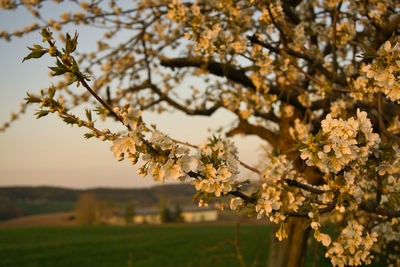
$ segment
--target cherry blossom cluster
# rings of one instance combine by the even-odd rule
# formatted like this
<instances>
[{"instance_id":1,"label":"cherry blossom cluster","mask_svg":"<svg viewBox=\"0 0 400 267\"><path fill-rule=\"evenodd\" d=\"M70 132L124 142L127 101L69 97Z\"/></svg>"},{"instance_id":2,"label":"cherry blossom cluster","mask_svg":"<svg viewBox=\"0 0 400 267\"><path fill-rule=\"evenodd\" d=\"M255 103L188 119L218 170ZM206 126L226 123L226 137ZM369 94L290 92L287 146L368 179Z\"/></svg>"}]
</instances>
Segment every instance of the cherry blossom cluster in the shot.
<instances>
[{"instance_id":1,"label":"cherry blossom cluster","mask_svg":"<svg viewBox=\"0 0 400 267\"><path fill-rule=\"evenodd\" d=\"M278 212L277 211L282 207L283 203L281 199L282 197L283 183L285 179L295 179L296 172L293 169L293 165L292 161L288 160L285 155L275 155L269 154L266 158L263 170L261 174L260 180L262 184L260 192L260 196L255 207L255 210L257 214L257 218L261 218L265 216L276 223L283 221L286 217ZM290 200L292 204L296 202L292 193Z\"/></svg>"},{"instance_id":2,"label":"cherry blossom cluster","mask_svg":"<svg viewBox=\"0 0 400 267\"><path fill-rule=\"evenodd\" d=\"M282 154L278 155L269 154L265 159L263 171L261 173L261 180L269 184L274 185L281 181L285 179L294 179L296 174L293 168L293 162L286 157L288 156Z\"/></svg>"},{"instance_id":3,"label":"cherry blossom cluster","mask_svg":"<svg viewBox=\"0 0 400 267\"><path fill-rule=\"evenodd\" d=\"M322 130L318 135L309 137L304 145L300 148L301 154L301 158L310 166L316 166L324 172L328 172L337 173L352 162L356 162L359 164L364 165L371 153L378 148L380 141L379 135L373 132L371 121L367 117L367 113L357 109L357 118L352 117L346 120L340 119L333 119L329 113L322 122Z\"/></svg>"},{"instance_id":4,"label":"cherry blossom cluster","mask_svg":"<svg viewBox=\"0 0 400 267\"><path fill-rule=\"evenodd\" d=\"M138 173L144 176L150 175L154 180L162 183L166 180L170 179L182 181L189 177L187 173L191 171L191 165L195 159L189 156L189 149L176 144L170 137L156 130L152 131L149 141L144 140L146 127L141 119L141 111L131 107L125 108L121 111L117 108L113 110L120 113L123 124L129 129L128 134L120 137L114 141L111 149L118 160L124 160L124 155L132 161L132 164L136 164L141 153L145 164L139 168Z\"/></svg>"},{"instance_id":5,"label":"cherry blossom cluster","mask_svg":"<svg viewBox=\"0 0 400 267\"><path fill-rule=\"evenodd\" d=\"M193 181L196 190L205 192L209 194L213 194L217 197L224 195L234 190L237 182L237 176L239 172L238 168L239 164L237 157L237 149L231 141L227 140L222 140L219 138L212 138L209 142L205 142L200 145L196 156L197 162L196 172L200 175L197 179Z\"/></svg>"},{"instance_id":6,"label":"cherry blossom cluster","mask_svg":"<svg viewBox=\"0 0 400 267\"><path fill-rule=\"evenodd\" d=\"M259 198L255 207L255 211L257 212L257 218L259 219L265 216L269 217L271 221L273 221L277 223L282 221L286 218L284 215L273 212L280 209L282 205L281 197L282 193L280 189L273 186L269 186L267 183L263 183L262 185L260 198Z\"/></svg>"},{"instance_id":7,"label":"cherry blossom cluster","mask_svg":"<svg viewBox=\"0 0 400 267\"><path fill-rule=\"evenodd\" d=\"M289 128L289 132L291 136L294 140L297 140L302 142L306 142L306 141L309 136L310 131L311 129L311 125L302 123L297 117L294 122L294 126Z\"/></svg>"},{"instance_id":8,"label":"cherry blossom cluster","mask_svg":"<svg viewBox=\"0 0 400 267\"><path fill-rule=\"evenodd\" d=\"M150 143L155 150L155 151L149 151L143 152L142 158L146 163L137 171L144 176L149 175L156 181L163 183L165 180L172 179L175 181L183 181L189 178L188 174L192 169L193 158L189 156L189 149L181 146L172 141L170 137L158 131L153 131L150 140ZM154 152L158 151L158 153Z\"/></svg>"},{"instance_id":9,"label":"cherry blossom cluster","mask_svg":"<svg viewBox=\"0 0 400 267\"><path fill-rule=\"evenodd\" d=\"M123 124L131 129L128 134L124 136L120 137L114 141L111 150L116 158L120 161L124 159L124 155L125 157L132 159L135 163L137 159L136 146L140 144L139 136L141 137L143 130L143 124L139 123L139 121L141 118L141 110L137 110L132 107L127 107L122 111L121 116L123 120ZM115 111L119 113L119 108L116 108Z\"/></svg>"},{"instance_id":10,"label":"cherry blossom cluster","mask_svg":"<svg viewBox=\"0 0 400 267\"><path fill-rule=\"evenodd\" d=\"M314 231L314 237L317 241L322 243L324 245L322 246L328 247L331 243L331 237L328 235L320 232L319 227L320 229L321 225L318 221L314 220L315 218L315 216L313 212L309 212L309 216L312 220L311 224L310 225L311 227Z\"/></svg>"},{"instance_id":11,"label":"cherry blossom cluster","mask_svg":"<svg viewBox=\"0 0 400 267\"><path fill-rule=\"evenodd\" d=\"M227 3L223 4L219 2L207 1L207 4L214 9L219 11L222 16L217 17L211 16L201 12L201 8L196 2L189 8L179 0L175 0L169 5L168 18L179 24L184 25L184 27L188 27L190 31L185 32L185 38L189 40L193 40L196 45L195 52L201 54L213 55L215 53L222 55L232 53L243 53L246 48L246 37L239 34L251 27L251 14L249 9L239 8L232 3ZM228 22L234 17L236 21L240 20L240 24L231 24L232 30L230 33L226 32L221 25L222 20ZM218 23L211 23L209 22L218 20Z\"/></svg>"},{"instance_id":12,"label":"cherry blossom cluster","mask_svg":"<svg viewBox=\"0 0 400 267\"><path fill-rule=\"evenodd\" d=\"M237 149L232 142L215 137L200 145L196 155L191 156L189 149L178 144L168 136L157 130L152 131L149 141L144 141L145 126L141 120L141 111L130 107L126 107L120 112L123 124L128 127L129 133L114 140L111 150L118 160L123 160L125 156L131 160L135 165L140 153L145 164L139 168L138 173L144 176L150 175L154 180L162 183L166 180L170 179L182 181L186 180L191 177L195 178L193 182L197 190L220 197L221 195L225 195L236 188L235 185L237 179L239 163L237 157ZM118 108L114 111L119 112Z\"/></svg>"},{"instance_id":13,"label":"cherry blossom cluster","mask_svg":"<svg viewBox=\"0 0 400 267\"><path fill-rule=\"evenodd\" d=\"M374 88L373 91L379 90L383 92L391 101L400 101L400 78L399 74L400 68L400 51L398 42L393 47L390 41L386 41L378 52L376 56L377 57L372 64L368 64L363 67L362 72L372 84L368 84L366 88L370 87Z\"/></svg>"},{"instance_id":14,"label":"cherry blossom cluster","mask_svg":"<svg viewBox=\"0 0 400 267\"><path fill-rule=\"evenodd\" d=\"M327 252L325 257L330 257L331 261L334 266L356 265L360 265L364 262L365 263L370 264L373 257L370 253L370 251L373 245L377 240L378 235L375 231L370 233L364 230L364 227L356 221L354 220L348 222L347 226L343 229L336 241L332 243Z\"/></svg>"}]
</instances>

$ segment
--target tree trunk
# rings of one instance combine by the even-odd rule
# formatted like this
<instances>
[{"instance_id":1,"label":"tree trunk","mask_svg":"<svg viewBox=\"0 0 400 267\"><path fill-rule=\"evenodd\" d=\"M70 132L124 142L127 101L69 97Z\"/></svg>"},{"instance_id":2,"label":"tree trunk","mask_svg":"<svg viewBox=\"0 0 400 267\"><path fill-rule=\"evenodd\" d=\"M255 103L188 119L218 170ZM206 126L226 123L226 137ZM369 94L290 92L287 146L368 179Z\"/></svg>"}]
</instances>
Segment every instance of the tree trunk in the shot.
<instances>
[{"instance_id":1,"label":"tree trunk","mask_svg":"<svg viewBox=\"0 0 400 267\"><path fill-rule=\"evenodd\" d=\"M304 266L306 255L307 241L309 234L310 227L304 228L304 218L290 218L285 225L285 229L288 236L288 238L280 241L275 237L275 233L278 229L274 229L275 231L271 233L272 243L271 241L267 265L269 267L299 267Z\"/></svg>"}]
</instances>

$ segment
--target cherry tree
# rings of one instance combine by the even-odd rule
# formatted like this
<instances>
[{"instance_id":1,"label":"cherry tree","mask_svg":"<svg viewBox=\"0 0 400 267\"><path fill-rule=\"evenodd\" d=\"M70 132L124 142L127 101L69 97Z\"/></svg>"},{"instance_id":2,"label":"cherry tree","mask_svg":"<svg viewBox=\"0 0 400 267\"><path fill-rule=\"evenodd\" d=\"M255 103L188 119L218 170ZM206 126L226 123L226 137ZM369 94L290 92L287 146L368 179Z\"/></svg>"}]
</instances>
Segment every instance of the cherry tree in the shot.
<instances>
[{"instance_id":1,"label":"cherry tree","mask_svg":"<svg viewBox=\"0 0 400 267\"><path fill-rule=\"evenodd\" d=\"M1 31L0 37L8 41L28 33L41 31L44 44L31 46L25 60L47 56L54 57L55 65L50 67L52 75L62 77L56 84L38 94L28 93L26 105L37 104L41 109L35 114L40 118L53 112L68 124L89 128L85 137L110 142L111 150L117 160L130 160L133 165L138 164L138 173L161 183L170 180L192 183L198 192L196 196L200 206L224 196L231 197L230 208L235 211L243 210L258 218L267 217L276 226L269 256L269 266L302 266L308 238L313 238L326 248L326 255L334 266L369 264L377 258L385 264L399 265L400 211L400 51L398 41L400 2L393 0L351 1L251 0L192 0L139 0L129 3L122 1L70 1L77 5L77 10L46 21L42 18L41 9L48 1L32 0L0 0L2 9L26 8L38 22L13 32ZM142 111L160 112L178 110L188 115L210 116L222 108L236 117L232 128L225 128L201 144L192 144L185 140L178 140L143 121ZM262 158L260 167L250 166L238 157L238 152L231 138L236 135L256 135L263 141L259 144L269 148ZM63 34L62 28L69 24L93 26L105 30L97 41L98 47L90 53L79 52L78 34ZM91 110L86 110L86 119L71 113L71 107L81 107L85 103L93 104L97 116L124 124L125 132L97 128ZM239 165L256 174L257 179L248 179L239 173ZM322 226L334 222L336 233L329 232ZM77 85L83 90L71 90L72 83ZM57 42L54 32L61 32Z\"/></svg>"}]
</instances>

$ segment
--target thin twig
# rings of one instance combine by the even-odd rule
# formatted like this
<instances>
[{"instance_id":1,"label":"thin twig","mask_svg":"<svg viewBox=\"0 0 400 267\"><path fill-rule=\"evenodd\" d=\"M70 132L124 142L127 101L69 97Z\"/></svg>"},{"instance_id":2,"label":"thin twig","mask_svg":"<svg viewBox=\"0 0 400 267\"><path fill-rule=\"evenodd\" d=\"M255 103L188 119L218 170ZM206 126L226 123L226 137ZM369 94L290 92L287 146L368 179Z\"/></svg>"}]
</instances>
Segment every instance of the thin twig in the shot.
<instances>
[{"instance_id":1,"label":"thin twig","mask_svg":"<svg viewBox=\"0 0 400 267\"><path fill-rule=\"evenodd\" d=\"M301 183L297 181L289 179L285 179L284 181L290 186L298 187L299 188L303 189L312 193L318 194L322 194L327 192L326 191L319 189L313 187L309 185Z\"/></svg>"},{"instance_id":2,"label":"thin twig","mask_svg":"<svg viewBox=\"0 0 400 267\"><path fill-rule=\"evenodd\" d=\"M81 83L96 99L103 107L107 109L110 114L122 123L123 123L123 121L122 117L115 113L112 108L97 95L91 88L83 78L84 77L79 77L82 75L79 75L78 78ZM127 127L129 127L128 125Z\"/></svg>"}]
</instances>

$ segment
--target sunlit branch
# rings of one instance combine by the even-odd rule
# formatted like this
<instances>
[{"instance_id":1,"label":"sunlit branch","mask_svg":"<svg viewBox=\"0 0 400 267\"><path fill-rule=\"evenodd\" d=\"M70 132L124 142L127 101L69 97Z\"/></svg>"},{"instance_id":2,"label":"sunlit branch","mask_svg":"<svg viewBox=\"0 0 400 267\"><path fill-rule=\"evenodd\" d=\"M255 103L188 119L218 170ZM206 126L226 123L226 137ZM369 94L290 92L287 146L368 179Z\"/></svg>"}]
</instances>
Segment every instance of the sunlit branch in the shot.
<instances>
[{"instance_id":1,"label":"sunlit branch","mask_svg":"<svg viewBox=\"0 0 400 267\"><path fill-rule=\"evenodd\" d=\"M309 216L309 212L300 212L286 211L285 214L292 217L301 217L308 218ZM318 213L321 214L327 213L335 209L335 204L333 203L327 206L328 207L320 208L318 209Z\"/></svg>"},{"instance_id":2,"label":"sunlit branch","mask_svg":"<svg viewBox=\"0 0 400 267\"><path fill-rule=\"evenodd\" d=\"M312 186L295 181L296 180L285 179L284 181L290 186L298 187L299 188L303 189L312 193L318 194L322 194L326 192L326 191L312 187Z\"/></svg>"},{"instance_id":3,"label":"sunlit branch","mask_svg":"<svg viewBox=\"0 0 400 267\"><path fill-rule=\"evenodd\" d=\"M157 94L160 98L161 101L164 101L168 103L168 104L181 111L188 115L198 115L209 116L211 115L215 112L221 107L222 107L222 103L220 102L216 102L213 107L202 109L190 109L185 106L181 104L180 104L161 91L156 85L152 84L150 86L151 90Z\"/></svg>"},{"instance_id":4,"label":"sunlit branch","mask_svg":"<svg viewBox=\"0 0 400 267\"><path fill-rule=\"evenodd\" d=\"M245 71L241 69L236 68L227 64L220 63L197 57L173 58L161 58L160 62L162 66L173 68L191 67L195 67L203 69L213 74L221 77L225 77L231 81L241 84L246 87L255 90L256 88L250 78L245 75Z\"/></svg>"},{"instance_id":5,"label":"sunlit branch","mask_svg":"<svg viewBox=\"0 0 400 267\"><path fill-rule=\"evenodd\" d=\"M337 79L334 74L325 68L322 63L313 57L309 55L298 52L286 47L282 49L288 54L297 58L300 58L305 60L313 65L330 80L340 85L344 86L346 85L346 81L345 81L341 78L337 77ZM272 46L267 43L264 42L257 37L257 35L252 35L254 36L248 36L249 40L253 43L258 44L277 54L281 55L281 50Z\"/></svg>"},{"instance_id":6,"label":"sunlit branch","mask_svg":"<svg viewBox=\"0 0 400 267\"><path fill-rule=\"evenodd\" d=\"M226 136L231 137L238 134L255 135L256 135L272 144L274 144L277 140L278 136L264 127L250 124L247 120L241 119L240 118L239 123L237 126L226 133Z\"/></svg>"}]
</instances>

